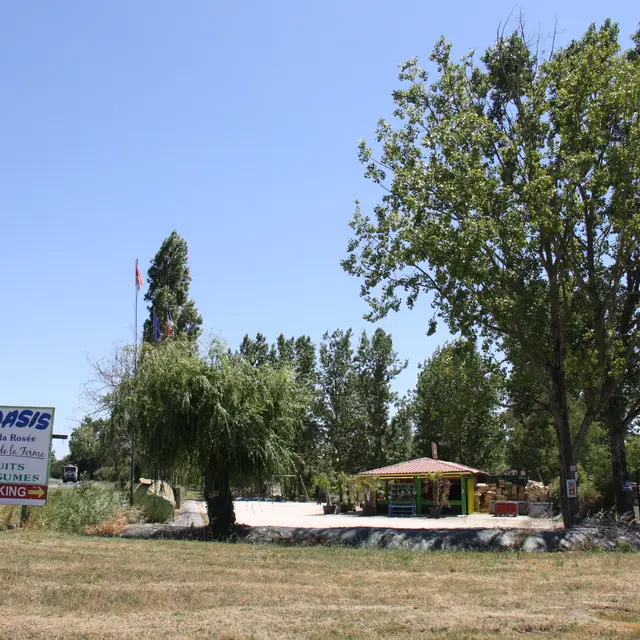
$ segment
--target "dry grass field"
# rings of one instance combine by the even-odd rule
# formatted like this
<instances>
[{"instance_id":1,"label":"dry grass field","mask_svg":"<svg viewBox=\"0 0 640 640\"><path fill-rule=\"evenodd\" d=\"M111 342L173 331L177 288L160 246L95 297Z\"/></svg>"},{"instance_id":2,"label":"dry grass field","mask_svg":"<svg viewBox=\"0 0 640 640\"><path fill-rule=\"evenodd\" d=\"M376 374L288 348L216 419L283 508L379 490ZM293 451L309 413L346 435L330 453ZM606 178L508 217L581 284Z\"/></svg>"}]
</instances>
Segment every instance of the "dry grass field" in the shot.
<instances>
[{"instance_id":1,"label":"dry grass field","mask_svg":"<svg viewBox=\"0 0 640 640\"><path fill-rule=\"evenodd\" d=\"M640 555L620 553L529 554L406 552L326 548L290 548L194 542L144 541L59 535L37 531L1 532L0 577L1 599L0 638L22 639L127 638L215 638L221 640L252 638L465 638L640 638Z\"/></svg>"}]
</instances>

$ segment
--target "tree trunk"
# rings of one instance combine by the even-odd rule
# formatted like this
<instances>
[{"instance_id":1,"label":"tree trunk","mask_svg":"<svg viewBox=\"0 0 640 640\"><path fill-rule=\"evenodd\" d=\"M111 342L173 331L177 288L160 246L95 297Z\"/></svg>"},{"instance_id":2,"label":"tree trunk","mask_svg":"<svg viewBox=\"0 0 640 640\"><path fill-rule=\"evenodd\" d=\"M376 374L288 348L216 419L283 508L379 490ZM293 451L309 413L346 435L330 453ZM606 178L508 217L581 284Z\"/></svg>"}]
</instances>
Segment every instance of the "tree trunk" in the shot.
<instances>
[{"instance_id":1,"label":"tree trunk","mask_svg":"<svg viewBox=\"0 0 640 640\"><path fill-rule=\"evenodd\" d=\"M565 528L570 528L580 523L580 510L577 486L575 497L569 497L567 490L567 480L576 480L577 454L572 442L565 382L564 371L560 370L553 377L553 387L554 395L552 403L552 411L554 418L559 448L560 486L560 492L562 504L562 513Z\"/></svg>"},{"instance_id":2,"label":"tree trunk","mask_svg":"<svg viewBox=\"0 0 640 640\"><path fill-rule=\"evenodd\" d=\"M624 399L618 395L611 398L608 404L606 417L610 444L613 488L617 513L621 516L632 510L631 493L623 490L624 483L629 479L626 458L625 438L627 429L625 422L625 407Z\"/></svg>"},{"instance_id":3,"label":"tree trunk","mask_svg":"<svg viewBox=\"0 0 640 640\"><path fill-rule=\"evenodd\" d=\"M568 397L565 366L566 362L564 320L566 312L562 305L558 275L555 271L549 268L548 272L551 295L552 359L546 366L551 379L549 389L550 404L555 423L559 449L560 481L560 492L562 503L562 510L564 525L567 529L579 523L580 519L580 512L577 486L575 492L575 497L569 497L567 489L567 481L576 479L577 450L573 445L569 420Z\"/></svg>"},{"instance_id":4,"label":"tree trunk","mask_svg":"<svg viewBox=\"0 0 640 640\"><path fill-rule=\"evenodd\" d=\"M213 479L205 479L205 483L206 487L205 491L209 521L209 528L213 537L217 539L227 539L231 537L234 531L235 522L236 522L232 495L228 473L225 471L215 475Z\"/></svg>"},{"instance_id":5,"label":"tree trunk","mask_svg":"<svg viewBox=\"0 0 640 640\"><path fill-rule=\"evenodd\" d=\"M560 469L560 492L562 503L562 511L564 526L568 529L580 523L580 509L577 486L575 497L569 497L567 490L567 480L576 480L576 460L574 456L572 444L561 446L559 459Z\"/></svg>"}]
</instances>

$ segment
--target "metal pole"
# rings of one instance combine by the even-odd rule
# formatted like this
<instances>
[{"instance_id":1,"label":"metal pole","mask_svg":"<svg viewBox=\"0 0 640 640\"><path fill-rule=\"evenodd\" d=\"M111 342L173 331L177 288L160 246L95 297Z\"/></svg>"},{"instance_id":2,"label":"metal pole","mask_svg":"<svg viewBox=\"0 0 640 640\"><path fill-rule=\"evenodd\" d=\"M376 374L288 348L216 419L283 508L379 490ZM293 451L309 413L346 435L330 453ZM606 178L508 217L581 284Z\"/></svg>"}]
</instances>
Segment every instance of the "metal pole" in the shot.
<instances>
[{"instance_id":1,"label":"metal pole","mask_svg":"<svg viewBox=\"0 0 640 640\"><path fill-rule=\"evenodd\" d=\"M136 413L135 400L133 400L132 413L133 422L131 432L130 474L130 491L129 493L130 505L133 506L134 500L135 464L135 428L137 417ZM138 295L139 291L138 286L138 259L136 259L135 266L135 280L134 291L135 295L134 312L134 385L137 372L137 360L138 338Z\"/></svg>"}]
</instances>

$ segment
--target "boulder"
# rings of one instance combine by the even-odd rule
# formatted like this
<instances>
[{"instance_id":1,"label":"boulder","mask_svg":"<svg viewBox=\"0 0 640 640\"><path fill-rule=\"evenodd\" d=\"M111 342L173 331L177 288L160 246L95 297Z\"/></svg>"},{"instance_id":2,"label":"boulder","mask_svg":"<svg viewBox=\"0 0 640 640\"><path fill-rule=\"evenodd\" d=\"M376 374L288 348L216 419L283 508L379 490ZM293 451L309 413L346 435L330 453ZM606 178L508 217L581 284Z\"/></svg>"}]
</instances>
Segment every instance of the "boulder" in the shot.
<instances>
[{"instance_id":1,"label":"boulder","mask_svg":"<svg viewBox=\"0 0 640 640\"><path fill-rule=\"evenodd\" d=\"M169 483L159 480L154 481L141 478L140 483L136 488L134 492L134 505L138 506L142 511L147 520L154 522L166 522L172 520L174 515L175 504L176 504L173 490Z\"/></svg>"}]
</instances>

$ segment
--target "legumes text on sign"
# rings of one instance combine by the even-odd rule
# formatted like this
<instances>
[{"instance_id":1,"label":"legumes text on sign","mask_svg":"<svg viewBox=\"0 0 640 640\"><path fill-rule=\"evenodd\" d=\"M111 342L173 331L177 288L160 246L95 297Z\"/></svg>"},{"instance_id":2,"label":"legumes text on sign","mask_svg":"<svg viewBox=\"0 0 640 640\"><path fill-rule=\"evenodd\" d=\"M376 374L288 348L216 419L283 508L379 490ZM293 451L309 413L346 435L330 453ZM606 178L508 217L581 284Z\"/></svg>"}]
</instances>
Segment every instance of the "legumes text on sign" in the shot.
<instances>
[{"instance_id":1,"label":"legumes text on sign","mask_svg":"<svg viewBox=\"0 0 640 640\"><path fill-rule=\"evenodd\" d=\"M39 506L46 504L54 415L54 408L0 406L0 504L21 504Z\"/></svg>"}]
</instances>

